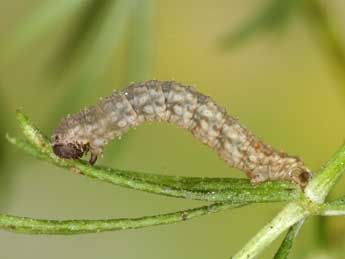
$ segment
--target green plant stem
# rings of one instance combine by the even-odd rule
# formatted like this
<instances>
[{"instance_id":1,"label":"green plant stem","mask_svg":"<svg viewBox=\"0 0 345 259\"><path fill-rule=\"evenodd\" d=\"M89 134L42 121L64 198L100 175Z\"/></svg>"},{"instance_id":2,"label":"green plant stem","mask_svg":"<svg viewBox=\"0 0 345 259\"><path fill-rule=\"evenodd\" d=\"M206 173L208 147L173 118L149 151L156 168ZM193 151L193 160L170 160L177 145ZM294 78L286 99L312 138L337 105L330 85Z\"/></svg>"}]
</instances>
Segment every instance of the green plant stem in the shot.
<instances>
[{"instance_id":1,"label":"green plant stem","mask_svg":"<svg viewBox=\"0 0 345 259\"><path fill-rule=\"evenodd\" d=\"M19 123L19 125L24 135L28 141L32 144L32 148L26 150L37 149L37 153L47 154L51 153L50 145L48 139L45 135L41 133L39 129L33 125L31 123L28 117L21 112L21 111L17 110L16 112L16 116ZM24 145L24 143L21 144Z\"/></svg>"},{"instance_id":2,"label":"green plant stem","mask_svg":"<svg viewBox=\"0 0 345 259\"><path fill-rule=\"evenodd\" d=\"M319 174L308 184L305 190L305 195L306 197L297 202L293 202L289 204L267 225L238 252L232 259L249 259L255 257L284 231L291 226L301 220L310 215L316 215L320 214L327 215L345 215L344 210L345 212L344 200L342 199L330 204L322 204L329 192L341 175L345 168L345 144L331 157Z\"/></svg>"},{"instance_id":3,"label":"green plant stem","mask_svg":"<svg viewBox=\"0 0 345 259\"><path fill-rule=\"evenodd\" d=\"M293 225L299 221L304 219L308 214L308 213L300 204L296 203L290 203L268 224L253 237L236 255L231 258L234 259L247 259L254 258L262 251L283 232Z\"/></svg>"},{"instance_id":4,"label":"green plant stem","mask_svg":"<svg viewBox=\"0 0 345 259\"><path fill-rule=\"evenodd\" d=\"M297 200L301 195L301 191L295 186L288 183L278 183L274 184L270 183L254 186L246 179L218 178L184 177L169 176L154 174L134 172L97 166L89 166L85 161L70 161L59 159L55 155L42 153L29 143L23 140L12 138L8 136L9 141L30 154L38 158L49 162L63 168L66 168L75 173L119 186L133 189L167 196L217 202L231 201L244 202L263 202L284 201Z\"/></svg>"},{"instance_id":5,"label":"green plant stem","mask_svg":"<svg viewBox=\"0 0 345 259\"><path fill-rule=\"evenodd\" d=\"M90 166L85 161L59 159L51 150L50 144L47 139L29 120L24 114L18 111L17 116L22 129L28 141L8 137L9 141L37 158L42 159L60 167L68 169L73 172L123 187L169 196L183 198L200 200L218 202L232 201L233 202L261 202L286 201L299 200L302 194L301 190L294 183L284 182L266 183L254 186L246 179L216 178L186 177L166 176L162 175L133 172L96 166Z\"/></svg>"},{"instance_id":6,"label":"green plant stem","mask_svg":"<svg viewBox=\"0 0 345 259\"><path fill-rule=\"evenodd\" d=\"M323 5L320 0L304 0L304 9L305 17L309 23L318 40L317 41L320 45L320 46L328 55L338 66L342 79L345 79L344 75L345 73L345 52L343 44L331 22L331 17ZM345 94L344 88L342 86L342 94Z\"/></svg>"},{"instance_id":7,"label":"green plant stem","mask_svg":"<svg viewBox=\"0 0 345 259\"><path fill-rule=\"evenodd\" d=\"M324 210L324 212L320 215L327 216L345 216L345 206L344 206L340 208L338 207L339 208L334 208L330 207Z\"/></svg>"},{"instance_id":8,"label":"green plant stem","mask_svg":"<svg viewBox=\"0 0 345 259\"><path fill-rule=\"evenodd\" d=\"M315 176L315 177L307 186L305 190L306 196L312 201L316 203L323 203L329 192L339 179L345 169L345 145L344 145L338 149L338 150L327 163L319 174Z\"/></svg>"},{"instance_id":9,"label":"green plant stem","mask_svg":"<svg viewBox=\"0 0 345 259\"><path fill-rule=\"evenodd\" d=\"M283 232L293 225L311 215L345 215L345 197L330 203L323 204L328 193L337 181L345 167L345 144L336 152L321 171L306 187L304 196L300 191L295 193L294 185L290 183L266 183L255 186L250 185L246 180L165 176L117 170L101 167L93 167L82 161L74 161L61 159L52 152L49 141L29 120L23 113L17 111L17 117L26 140L20 140L8 137L9 141L35 156L61 167L67 168L73 172L86 175L90 177L122 186L144 191L176 197L195 199L214 200L228 198L228 204L216 204L211 206L222 206L239 207L253 202L272 201L277 201L277 194L282 191L283 197L288 198L291 192L296 194L292 199L296 201L290 203L268 224L243 247L233 258L238 259L249 259L255 257ZM117 219L102 221L84 220L78 221L52 221L31 219L2 215L2 225L0 220L0 224L5 229L15 231L22 231L26 233L44 233L59 234L95 232L120 229L124 229L172 223L183 220L194 215L204 215L206 210L210 213L210 206L199 208L170 214L165 214L137 219ZM291 189L281 189L281 184L287 184ZM255 193L255 199L249 197Z\"/></svg>"},{"instance_id":10,"label":"green plant stem","mask_svg":"<svg viewBox=\"0 0 345 259\"><path fill-rule=\"evenodd\" d=\"M340 216L345 215L345 197L344 197L337 199L329 203L324 204L320 205L320 214L324 216Z\"/></svg>"},{"instance_id":11,"label":"green plant stem","mask_svg":"<svg viewBox=\"0 0 345 259\"><path fill-rule=\"evenodd\" d=\"M293 243L299 232L304 222L304 219L296 223L289 229L287 234L278 250L277 251L274 257L274 259L284 259L288 258L288 254L289 255L292 248Z\"/></svg>"},{"instance_id":12,"label":"green plant stem","mask_svg":"<svg viewBox=\"0 0 345 259\"><path fill-rule=\"evenodd\" d=\"M223 211L227 209L239 207L246 204L211 204L213 205L204 206L192 209L184 210L177 212L137 218L108 219L104 220L51 220L37 219L0 214L0 229L14 232L30 234L61 234L66 235L88 233L95 233L99 232L121 230L142 228L152 226L176 223L202 216Z\"/></svg>"},{"instance_id":13,"label":"green plant stem","mask_svg":"<svg viewBox=\"0 0 345 259\"><path fill-rule=\"evenodd\" d=\"M99 40L94 38L95 33L100 31L103 24L104 19L106 19L109 9L111 9L112 5L116 0L99 0L95 1L90 1L79 11L78 18L70 27L70 31L66 33L65 37L65 41L60 50L56 54L55 60L51 67L48 66L48 69L56 69L58 73L54 76L62 76L69 69L71 69L70 65L77 65L75 61L79 59L84 59L87 52L86 49L86 44L90 45L90 43L94 45L97 40Z\"/></svg>"}]
</instances>

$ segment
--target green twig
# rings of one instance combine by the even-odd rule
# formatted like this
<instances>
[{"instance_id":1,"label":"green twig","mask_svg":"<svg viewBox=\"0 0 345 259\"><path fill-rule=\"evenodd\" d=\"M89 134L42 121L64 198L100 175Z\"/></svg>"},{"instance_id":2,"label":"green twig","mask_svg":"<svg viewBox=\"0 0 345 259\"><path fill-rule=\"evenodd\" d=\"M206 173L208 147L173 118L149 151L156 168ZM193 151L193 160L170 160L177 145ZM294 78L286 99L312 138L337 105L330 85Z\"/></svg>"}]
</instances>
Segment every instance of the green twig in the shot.
<instances>
[{"instance_id":1,"label":"green twig","mask_svg":"<svg viewBox=\"0 0 345 259\"><path fill-rule=\"evenodd\" d=\"M16 111L16 116L22 131L27 140L33 145L32 149L33 148L37 149L37 152L40 153L47 154L51 153L49 142L48 138L36 127L32 125L28 117L19 110Z\"/></svg>"},{"instance_id":2,"label":"green twig","mask_svg":"<svg viewBox=\"0 0 345 259\"><path fill-rule=\"evenodd\" d=\"M327 163L320 173L309 183L305 190L306 196L312 201L316 203L323 203L328 194L332 188L336 183L342 174L345 169L345 145L343 145L332 157Z\"/></svg>"},{"instance_id":3,"label":"green twig","mask_svg":"<svg viewBox=\"0 0 345 259\"><path fill-rule=\"evenodd\" d=\"M85 57L82 55L87 55L85 50L86 46L95 41L94 37L95 31L100 31L103 19L107 16L107 11L111 5L115 0L99 0L95 1L89 1L85 4L84 8L80 8L76 21L70 26L71 30L65 34L65 41L61 48L61 50L57 52L51 67L49 65L48 69L55 69L58 73L55 75L61 77L72 64L76 66L75 61L79 59Z\"/></svg>"},{"instance_id":4,"label":"green twig","mask_svg":"<svg viewBox=\"0 0 345 259\"><path fill-rule=\"evenodd\" d=\"M268 224L251 239L232 259L249 259L254 258L262 251L283 232L293 225L297 222L304 219L309 213L299 204L295 203L290 203Z\"/></svg>"},{"instance_id":5,"label":"green twig","mask_svg":"<svg viewBox=\"0 0 345 259\"><path fill-rule=\"evenodd\" d=\"M344 198L325 204L324 201L328 193L337 181L345 167L345 145L337 151L321 171L307 186L305 190L305 196L293 183L264 183L257 186L251 185L248 180L234 179L183 177L148 174L111 169L97 166L93 167L82 161L65 160L58 157L51 151L50 143L47 139L29 120L23 113L17 111L17 117L26 140L21 140L9 137L9 141L36 157L83 175L121 186L164 195L185 198L221 202L226 202L205 207L173 213L135 219L89 220L57 221L40 220L16 217L5 215L0 216L0 225L5 229L19 232L32 233L65 234L95 232L111 230L124 229L172 223L204 214L214 207L214 211L246 205L252 202L287 200L294 201L289 204L268 224L241 249L233 258L238 259L249 259L255 257L283 232L298 222L303 221L308 215L345 215L345 202ZM298 233L292 228L277 256L286 255L292 242L292 238Z\"/></svg>"},{"instance_id":6,"label":"green twig","mask_svg":"<svg viewBox=\"0 0 345 259\"><path fill-rule=\"evenodd\" d=\"M321 211L321 215L326 216L341 216L345 215L345 197L343 197L329 203L323 204L322 204L320 209Z\"/></svg>"},{"instance_id":7,"label":"green twig","mask_svg":"<svg viewBox=\"0 0 345 259\"><path fill-rule=\"evenodd\" d=\"M345 144L331 157L319 174L308 184L305 190L305 195L306 197L297 202L293 202L287 205L283 211L282 211L239 251L233 258L240 259L247 259L254 258L284 231L294 224L310 215L345 215L345 207L342 199L330 204L323 204L326 197L329 192L341 175L345 168Z\"/></svg>"},{"instance_id":8,"label":"green twig","mask_svg":"<svg viewBox=\"0 0 345 259\"><path fill-rule=\"evenodd\" d=\"M297 223L294 224L289 230L281 245L276 253L274 257L274 259L284 259L288 258L288 254L289 255L292 248L293 243L299 232L304 222L304 220L302 220Z\"/></svg>"},{"instance_id":9,"label":"green twig","mask_svg":"<svg viewBox=\"0 0 345 259\"><path fill-rule=\"evenodd\" d=\"M219 212L228 209L242 206L245 204L211 204L213 205L204 206L192 209L184 210L177 212L137 218L108 219L104 220L52 220L36 219L0 214L0 229L14 232L30 234L62 234L66 235L88 233L95 233L99 232L121 230L142 228L152 226L170 224L188 220L205 215Z\"/></svg>"},{"instance_id":10,"label":"green twig","mask_svg":"<svg viewBox=\"0 0 345 259\"><path fill-rule=\"evenodd\" d=\"M321 48L332 60L337 65L338 71L338 76L343 80L345 80L345 51L344 46L341 40L332 23L331 19L331 15L327 13L327 11L323 5L320 0L304 0L304 6L303 10L305 14L304 17L305 17L317 39L317 42ZM345 89L342 83L338 88L339 92L342 94L343 98L345 94Z\"/></svg>"},{"instance_id":11,"label":"green twig","mask_svg":"<svg viewBox=\"0 0 345 259\"><path fill-rule=\"evenodd\" d=\"M60 167L67 168L72 172L76 173L123 187L174 197L217 202L231 201L244 202L263 202L286 201L297 200L301 195L301 191L292 184L283 182L279 183L265 183L254 187L247 179L220 178L178 177L128 171L97 166L89 166L85 161L73 161L63 160L50 153L46 154L42 153L29 143L25 141L7 136L9 141L30 154L38 158L54 164Z\"/></svg>"},{"instance_id":12,"label":"green twig","mask_svg":"<svg viewBox=\"0 0 345 259\"><path fill-rule=\"evenodd\" d=\"M219 202L231 201L234 202L265 202L298 200L302 194L301 190L295 184L287 182L270 182L254 186L246 179L218 178L184 177L168 176L135 172L108 168L99 166L90 166L85 161L60 159L51 151L50 144L47 139L29 120L24 114L18 111L17 116L24 134L27 137L28 141L8 137L9 141L37 158L42 159L55 165L86 176L120 186L124 187L168 196L208 201Z\"/></svg>"}]
</instances>

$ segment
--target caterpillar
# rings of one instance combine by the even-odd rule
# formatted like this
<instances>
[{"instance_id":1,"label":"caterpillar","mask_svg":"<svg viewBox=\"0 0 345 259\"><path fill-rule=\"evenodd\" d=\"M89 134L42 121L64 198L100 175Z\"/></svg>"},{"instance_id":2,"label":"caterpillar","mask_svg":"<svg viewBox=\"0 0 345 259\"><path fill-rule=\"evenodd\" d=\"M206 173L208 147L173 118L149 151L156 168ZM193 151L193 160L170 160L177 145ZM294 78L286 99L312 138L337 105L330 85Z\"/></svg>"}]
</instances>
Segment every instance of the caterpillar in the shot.
<instances>
[{"instance_id":1,"label":"caterpillar","mask_svg":"<svg viewBox=\"0 0 345 259\"><path fill-rule=\"evenodd\" d=\"M68 116L62 120L56 129L52 137L52 147L55 154L61 158L72 159L77 159L90 152L91 154L89 162L92 166L96 162L97 158L102 152L104 146L111 140L122 135L130 129L146 121L163 121L174 124L191 132L195 137L218 153L219 157L231 166L245 172L254 184L269 181L281 180L292 181L304 187L312 176L311 171L306 167L301 159L295 156L290 156L283 152L276 150L269 145L264 143L253 134L235 118L227 114L224 108L217 105L211 98L200 93L190 86L186 86L174 81L162 81L152 80L147 82L133 83L123 90L115 92L110 96L103 99L96 105L86 108L75 114Z\"/></svg>"}]
</instances>

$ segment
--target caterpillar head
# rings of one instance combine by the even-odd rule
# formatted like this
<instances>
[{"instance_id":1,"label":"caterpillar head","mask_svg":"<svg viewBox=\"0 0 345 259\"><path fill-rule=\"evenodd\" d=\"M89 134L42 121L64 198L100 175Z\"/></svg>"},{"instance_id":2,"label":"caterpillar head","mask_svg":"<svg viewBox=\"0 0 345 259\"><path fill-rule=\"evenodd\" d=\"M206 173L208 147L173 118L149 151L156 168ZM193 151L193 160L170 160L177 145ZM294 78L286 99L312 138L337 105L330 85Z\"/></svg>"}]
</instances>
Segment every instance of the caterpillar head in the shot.
<instances>
[{"instance_id":1,"label":"caterpillar head","mask_svg":"<svg viewBox=\"0 0 345 259\"><path fill-rule=\"evenodd\" d=\"M61 142L59 137L57 135L53 137L53 152L58 156L62 158L69 159L77 159L82 157L88 150L88 145L83 145L76 143L72 143L74 142L67 143Z\"/></svg>"},{"instance_id":2,"label":"caterpillar head","mask_svg":"<svg viewBox=\"0 0 345 259\"><path fill-rule=\"evenodd\" d=\"M53 146L53 150L56 155L63 158L70 159L76 159L82 157L84 153L84 151L78 148L79 147L71 143L67 143L69 144L54 144Z\"/></svg>"}]
</instances>

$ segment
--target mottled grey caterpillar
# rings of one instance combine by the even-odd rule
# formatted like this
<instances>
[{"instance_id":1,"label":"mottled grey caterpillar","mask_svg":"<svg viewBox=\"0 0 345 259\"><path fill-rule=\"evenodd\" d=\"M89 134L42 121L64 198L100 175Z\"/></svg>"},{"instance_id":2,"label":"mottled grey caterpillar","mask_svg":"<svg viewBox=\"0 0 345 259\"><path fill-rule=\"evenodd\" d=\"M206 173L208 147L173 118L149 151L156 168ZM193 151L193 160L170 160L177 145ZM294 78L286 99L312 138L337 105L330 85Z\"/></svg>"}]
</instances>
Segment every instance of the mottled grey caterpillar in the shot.
<instances>
[{"instance_id":1,"label":"mottled grey caterpillar","mask_svg":"<svg viewBox=\"0 0 345 259\"><path fill-rule=\"evenodd\" d=\"M229 165L245 172L254 184L270 180L284 180L293 181L304 187L312 175L301 159L276 150L269 145L265 144L254 135L234 118L226 113L224 109L220 107L209 97L197 92L194 88L172 81L152 81L132 84L124 90L115 92L109 97L104 98L96 105L64 118L56 129L52 138L53 142L53 150L55 154L63 158L72 159L80 158L90 150L91 156L89 163L94 164L97 158L102 152L104 146L111 140L120 136L130 129L146 121L165 121L189 130L195 137L215 150Z\"/></svg>"}]
</instances>

